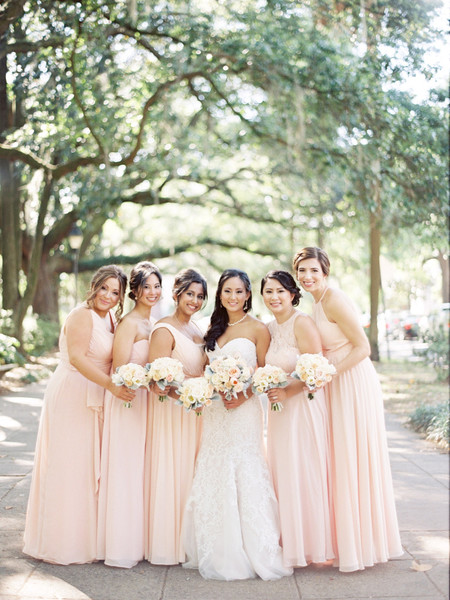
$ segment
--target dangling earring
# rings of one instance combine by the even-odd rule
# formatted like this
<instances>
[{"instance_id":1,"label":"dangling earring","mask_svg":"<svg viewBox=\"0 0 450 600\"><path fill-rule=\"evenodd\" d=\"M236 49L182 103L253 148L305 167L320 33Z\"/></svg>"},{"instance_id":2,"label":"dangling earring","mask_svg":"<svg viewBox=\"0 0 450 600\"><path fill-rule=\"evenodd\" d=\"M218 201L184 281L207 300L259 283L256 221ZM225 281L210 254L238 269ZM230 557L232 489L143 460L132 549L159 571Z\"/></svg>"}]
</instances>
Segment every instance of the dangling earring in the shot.
<instances>
[{"instance_id":1,"label":"dangling earring","mask_svg":"<svg viewBox=\"0 0 450 600\"><path fill-rule=\"evenodd\" d=\"M243 309L245 313L248 309L248 302L246 298Z\"/></svg>"}]
</instances>

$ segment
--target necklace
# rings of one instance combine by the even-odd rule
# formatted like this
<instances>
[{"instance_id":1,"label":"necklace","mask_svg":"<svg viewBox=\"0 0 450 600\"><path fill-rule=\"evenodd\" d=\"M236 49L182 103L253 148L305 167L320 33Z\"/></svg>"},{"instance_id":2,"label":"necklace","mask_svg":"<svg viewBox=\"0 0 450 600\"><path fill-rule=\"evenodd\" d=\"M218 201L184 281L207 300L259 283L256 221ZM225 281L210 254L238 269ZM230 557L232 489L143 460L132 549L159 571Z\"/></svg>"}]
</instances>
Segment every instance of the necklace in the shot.
<instances>
[{"instance_id":1,"label":"necklace","mask_svg":"<svg viewBox=\"0 0 450 600\"><path fill-rule=\"evenodd\" d=\"M245 313L243 317L237 321L233 323L228 322L228 326L233 326L241 322L247 317L247 313Z\"/></svg>"}]
</instances>

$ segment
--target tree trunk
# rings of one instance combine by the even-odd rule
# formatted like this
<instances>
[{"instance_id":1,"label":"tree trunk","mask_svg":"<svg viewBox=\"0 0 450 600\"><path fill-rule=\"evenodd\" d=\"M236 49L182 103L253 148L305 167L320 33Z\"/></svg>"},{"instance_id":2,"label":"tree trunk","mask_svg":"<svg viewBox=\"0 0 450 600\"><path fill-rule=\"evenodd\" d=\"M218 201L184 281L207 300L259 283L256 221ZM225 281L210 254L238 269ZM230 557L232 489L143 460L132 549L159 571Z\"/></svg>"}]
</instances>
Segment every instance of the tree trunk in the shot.
<instances>
[{"instance_id":1,"label":"tree trunk","mask_svg":"<svg viewBox=\"0 0 450 600\"><path fill-rule=\"evenodd\" d=\"M54 262L47 255L43 255L41 261L39 272L39 285L37 286L32 305L34 313L48 320L59 324L59 300L58 296L59 284L59 275L54 268Z\"/></svg>"},{"instance_id":2,"label":"tree trunk","mask_svg":"<svg viewBox=\"0 0 450 600\"><path fill-rule=\"evenodd\" d=\"M450 290L449 285L450 287L449 276L449 263L448 256L444 255L439 249L437 259L441 268L442 276L442 303L450 303Z\"/></svg>"},{"instance_id":3,"label":"tree trunk","mask_svg":"<svg viewBox=\"0 0 450 600\"><path fill-rule=\"evenodd\" d=\"M370 211L370 318L369 339L371 350L371 359L375 361L379 361L378 332L378 321L379 294L381 287L380 250L381 246L381 229L382 213L380 195L380 181L377 176L374 183L375 209Z\"/></svg>"},{"instance_id":4,"label":"tree trunk","mask_svg":"<svg viewBox=\"0 0 450 600\"><path fill-rule=\"evenodd\" d=\"M0 218L2 266L2 305L4 309L14 309L18 298L19 263L18 248L18 239L20 239L19 218L19 207L16 201L16 185L13 165L5 159L0 159ZM6 82L7 68L6 55L0 61L0 142L3 138L3 134L10 125L9 102L8 104ZM6 43L5 36L0 41L0 51Z\"/></svg>"}]
</instances>

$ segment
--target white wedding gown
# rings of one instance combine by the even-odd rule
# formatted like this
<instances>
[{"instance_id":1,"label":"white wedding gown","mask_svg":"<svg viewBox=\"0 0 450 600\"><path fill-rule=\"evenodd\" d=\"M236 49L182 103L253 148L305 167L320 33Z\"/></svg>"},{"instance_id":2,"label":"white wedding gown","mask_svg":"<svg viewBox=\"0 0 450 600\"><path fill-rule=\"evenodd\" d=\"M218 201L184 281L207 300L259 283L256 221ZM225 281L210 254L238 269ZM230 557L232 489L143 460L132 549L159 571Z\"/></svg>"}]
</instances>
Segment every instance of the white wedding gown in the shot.
<instances>
[{"instance_id":1,"label":"white wedding gown","mask_svg":"<svg viewBox=\"0 0 450 600\"><path fill-rule=\"evenodd\" d=\"M257 575L266 581L292 574L292 569L283 566L279 537L278 507L265 458L263 435L263 410L258 396L252 396L239 407L228 411L221 400L204 409L201 447L197 458L195 476L185 511L183 527L183 537L187 560L183 567L198 568L201 575L207 579L231 580L252 578ZM238 352L251 368L256 366L256 349L254 343L246 338L236 338L208 353L210 360L223 354L230 355Z\"/></svg>"}]
</instances>

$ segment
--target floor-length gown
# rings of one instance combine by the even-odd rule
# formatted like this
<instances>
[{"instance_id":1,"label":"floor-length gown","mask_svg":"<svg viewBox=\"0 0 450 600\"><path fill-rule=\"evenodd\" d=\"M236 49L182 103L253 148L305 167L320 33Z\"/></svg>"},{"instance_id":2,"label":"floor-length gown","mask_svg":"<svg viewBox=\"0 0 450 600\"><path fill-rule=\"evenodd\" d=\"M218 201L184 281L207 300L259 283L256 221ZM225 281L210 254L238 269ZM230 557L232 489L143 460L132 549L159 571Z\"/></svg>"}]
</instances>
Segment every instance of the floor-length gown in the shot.
<instances>
[{"instance_id":1,"label":"floor-length gown","mask_svg":"<svg viewBox=\"0 0 450 600\"><path fill-rule=\"evenodd\" d=\"M149 411L147 423L147 440L145 462L145 559L154 564L169 565L184 562L185 554L181 538L181 528L184 510L193 480L195 461L200 443L202 419L193 411L187 412L182 406L176 405L174 400L170 398L161 402L158 395L149 392ZM175 345L171 356L181 361L186 378L202 376L205 364L205 356L202 344L195 343L173 326L167 323L159 323L153 328L152 333L161 327L168 329L174 337Z\"/></svg>"},{"instance_id":2,"label":"floor-length gown","mask_svg":"<svg viewBox=\"0 0 450 600\"><path fill-rule=\"evenodd\" d=\"M315 392L313 400L309 400L306 390L283 401L283 408L279 413L268 409L267 455L275 491L279 503L281 534L284 564L293 567L303 567L310 563L321 563L334 558L330 512L329 467L329 446L328 417L323 389ZM275 319L268 324L271 340L265 363L280 367L289 374L295 369L296 361L299 354L294 331L295 319L302 314L296 310L289 319L280 325Z\"/></svg>"},{"instance_id":3,"label":"floor-length gown","mask_svg":"<svg viewBox=\"0 0 450 600\"><path fill-rule=\"evenodd\" d=\"M102 444L100 489L99 493L98 558L104 560L106 565L127 568L131 568L144 557L144 459L146 439L146 429L148 398L148 389L139 388L130 408L124 407L124 402L109 393L105 393L104 424ZM149 344L148 339L142 339L133 344L131 356L128 362L144 365L148 362Z\"/></svg>"},{"instance_id":4,"label":"floor-length gown","mask_svg":"<svg viewBox=\"0 0 450 600\"><path fill-rule=\"evenodd\" d=\"M93 562L96 558L98 487L100 468L100 452L104 388L90 381L70 364L64 327L59 338L60 361L47 386L38 433L24 537L24 553L49 562L63 564ZM102 319L94 310L90 310L93 326L87 357L102 371L109 374L111 368L113 336L111 329L111 314Z\"/></svg>"},{"instance_id":5,"label":"floor-length gown","mask_svg":"<svg viewBox=\"0 0 450 600\"><path fill-rule=\"evenodd\" d=\"M198 569L203 578L228 580L252 578L258 575L264 580L275 579L291 574L292 570L283 566L281 549L279 545L280 534L277 503L264 453L263 436L263 413L261 403L257 396L252 396L239 407L228 411L220 399L203 410L203 433L192 490L186 507L183 534L187 560L185 567ZM254 343L246 338L236 338L208 353L211 359L220 355L238 352L251 368L256 365L256 349Z\"/></svg>"},{"instance_id":6,"label":"floor-length gown","mask_svg":"<svg viewBox=\"0 0 450 600\"><path fill-rule=\"evenodd\" d=\"M336 539L339 569L345 572L359 570L401 555L402 549L398 526L384 419L382 392L378 377L371 360L367 357L353 367L334 377L325 389L331 428L331 473L336 531ZM320 332L324 353L331 363L337 364L351 351L352 346L337 324L328 321L320 299L313 307L313 317Z\"/></svg>"}]
</instances>

